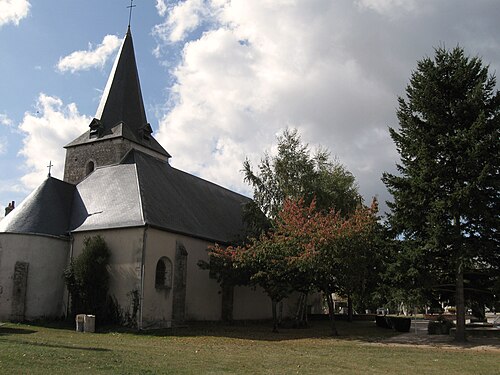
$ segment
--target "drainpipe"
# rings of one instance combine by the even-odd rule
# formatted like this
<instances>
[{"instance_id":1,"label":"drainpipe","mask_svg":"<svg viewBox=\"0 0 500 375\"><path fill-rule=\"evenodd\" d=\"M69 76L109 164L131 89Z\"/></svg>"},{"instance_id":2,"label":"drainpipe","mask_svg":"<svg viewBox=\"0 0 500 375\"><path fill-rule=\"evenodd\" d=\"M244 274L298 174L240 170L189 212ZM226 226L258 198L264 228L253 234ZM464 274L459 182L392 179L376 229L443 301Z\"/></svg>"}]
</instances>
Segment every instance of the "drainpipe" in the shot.
<instances>
[{"instance_id":1,"label":"drainpipe","mask_svg":"<svg viewBox=\"0 0 500 375\"><path fill-rule=\"evenodd\" d=\"M144 288L145 266L145 254L146 246L147 234L148 226L146 225L144 230L143 237L143 246L141 260L141 272L140 289L141 287L140 296L140 314L138 326L138 329L141 330L143 329L143 316L144 294Z\"/></svg>"}]
</instances>

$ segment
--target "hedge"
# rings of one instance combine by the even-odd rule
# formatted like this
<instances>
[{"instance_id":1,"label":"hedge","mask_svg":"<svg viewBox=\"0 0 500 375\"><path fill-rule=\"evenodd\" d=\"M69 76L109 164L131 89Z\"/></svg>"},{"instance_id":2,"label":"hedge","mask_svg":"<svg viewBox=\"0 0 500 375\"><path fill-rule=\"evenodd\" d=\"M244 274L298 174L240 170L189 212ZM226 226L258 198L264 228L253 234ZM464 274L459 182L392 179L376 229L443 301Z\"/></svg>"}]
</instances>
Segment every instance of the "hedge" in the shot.
<instances>
[{"instance_id":1,"label":"hedge","mask_svg":"<svg viewBox=\"0 0 500 375\"><path fill-rule=\"evenodd\" d=\"M399 332L409 332L411 324L411 318L402 317L386 316L382 316L378 315L376 318L376 324L378 327L390 329L392 328Z\"/></svg>"}]
</instances>

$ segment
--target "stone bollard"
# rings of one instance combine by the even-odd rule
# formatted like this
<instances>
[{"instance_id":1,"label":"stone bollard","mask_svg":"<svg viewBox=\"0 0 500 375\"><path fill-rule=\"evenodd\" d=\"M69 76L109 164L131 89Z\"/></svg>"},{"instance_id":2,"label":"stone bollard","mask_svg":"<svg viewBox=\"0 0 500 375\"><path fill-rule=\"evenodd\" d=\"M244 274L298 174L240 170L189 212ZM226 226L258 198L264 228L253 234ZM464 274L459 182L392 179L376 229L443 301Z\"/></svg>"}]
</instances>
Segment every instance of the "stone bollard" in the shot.
<instances>
[{"instance_id":1,"label":"stone bollard","mask_svg":"<svg viewBox=\"0 0 500 375\"><path fill-rule=\"evenodd\" d=\"M95 315L85 315L84 318L84 332L90 333L94 333L95 331Z\"/></svg>"},{"instance_id":2,"label":"stone bollard","mask_svg":"<svg viewBox=\"0 0 500 375\"><path fill-rule=\"evenodd\" d=\"M85 314L80 314L76 315L76 331L79 332L83 332L84 330L84 324Z\"/></svg>"}]
</instances>

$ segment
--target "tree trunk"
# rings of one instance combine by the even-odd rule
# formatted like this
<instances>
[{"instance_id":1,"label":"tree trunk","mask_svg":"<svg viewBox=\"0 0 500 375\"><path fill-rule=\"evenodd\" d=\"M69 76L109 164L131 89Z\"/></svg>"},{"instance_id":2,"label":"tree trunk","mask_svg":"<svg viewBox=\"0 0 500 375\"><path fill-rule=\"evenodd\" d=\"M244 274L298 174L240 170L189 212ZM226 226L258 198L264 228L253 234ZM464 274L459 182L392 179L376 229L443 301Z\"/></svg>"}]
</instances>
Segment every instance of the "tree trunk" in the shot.
<instances>
[{"instance_id":1,"label":"tree trunk","mask_svg":"<svg viewBox=\"0 0 500 375\"><path fill-rule=\"evenodd\" d=\"M222 291L222 308L221 315L222 321L231 323L233 320L233 314L234 292L234 286L223 283L221 287Z\"/></svg>"},{"instance_id":2,"label":"tree trunk","mask_svg":"<svg viewBox=\"0 0 500 375\"><path fill-rule=\"evenodd\" d=\"M307 305L308 299L308 292L304 293L303 309L302 324L305 327L307 327L308 323L308 303Z\"/></svg>"},{"instance_id":3,"label":"tree trunk","mask_svg":"<svg viewBox=\"0 0 500 375\"><path fill-rule=\"evenodd\" d=\"M299 296L298 302L297 305L297 309L295 317L295 323L296 327L300 327L301 323L302 315L302 311L304 294L302 292Z\"/></svg>"},{"instance_id":4,"label":"tree trunk","mask_svg":"<svg viewBox=\"0 0 500 375\"><path fill-rule=\"evenodd\" d=\"M348 322L352 322L353 320L353 307L352 298L350 294L348 294L347 303L348 301Z\"/></svg>"},{"instance_id":5,"label":"tree trunk","mask_svg":"<svg viewBox=\"0 0 500 375\"><path fill-rule=\"evenodd\" d=\"M456 277L456 323L457 321L456 328L455 341L462 342L466 341L465 326L465 311L464 288L464 277L462 263L460 260L458 263Z\"/></svg>"},{"instance_id":6,"label":"tree trunk","mask_svg":"<svg viewBox=\"0 0 500 375\"><path fill-rule=\"evenodd\" d=\"M338 336L338 332L336 328L334 313L334 307L333 298L331 293L327 293L326 296L328 305L330 322L331 326L331 335L334 336Z\"/></svg>"},{"instance_id":7,"label":"tree trunk","mask_svg":"<svg viewBox=\"0 0 500 375\"><path fill-rule=\"evenodd\" d=\"M307 326L307 303L308 293L305 292L300 294L299 299L297 305L297 310L295 320L295 326L298 328L302 327Z\"/></svg>"},{"instance_id":8,"label":"tree trunk","mask_svg":"<svg viewBox=\"0 0 500 375\"><path fill-rule=\"evenodd\" d=\"M278 332L278 327L277 312L277 304L278 302L274 299L272 299L272 307L273 325L273 332L276 333Z\"/></svg>"}]
</instances>

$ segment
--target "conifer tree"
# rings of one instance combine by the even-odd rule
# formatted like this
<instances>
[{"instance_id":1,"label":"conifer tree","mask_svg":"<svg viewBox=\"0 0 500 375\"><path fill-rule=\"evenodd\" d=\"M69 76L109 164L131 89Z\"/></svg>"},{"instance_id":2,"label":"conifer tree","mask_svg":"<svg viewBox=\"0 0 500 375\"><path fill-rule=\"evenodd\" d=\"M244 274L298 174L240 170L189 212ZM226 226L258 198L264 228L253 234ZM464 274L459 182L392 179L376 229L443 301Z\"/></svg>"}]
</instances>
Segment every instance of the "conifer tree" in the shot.
<instances>
[{"instance_id":1,"label":"conifer tree","mask_svg":"<svg viewBox=\"0 0 500 375\"><path fill-rule=\"evenodd\" d=\"M397 166L398 174L384 173L383 180L395 200L388 203L391 210L389 221L400 237L411 243L414 253L412 257L426 263L427 272L435 281L437 287L453 280L457 313L456 341L465 341L465 319L464 278L471 269L477 273L478 269L499 276L499 161L499 127L500 95L495 89L496 81L479 57L467 57L460 46L451 50L436 48L434 58L425 58L419 61L406 89L406 98L399 98L399 108L397 112L400 128L390 128L390 133L402 160ZM465 277L466 291L468 281Z\"/></svg>"}]
</instances>

